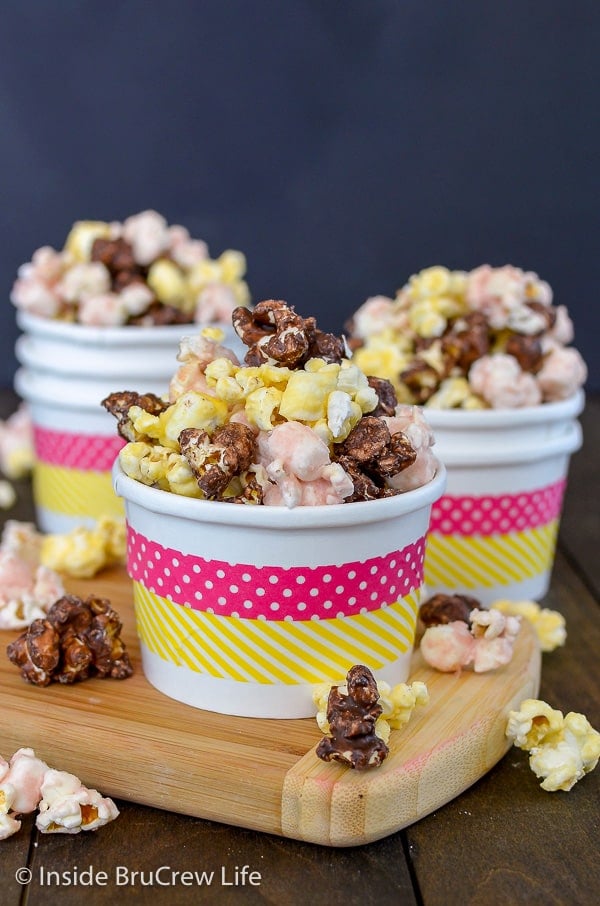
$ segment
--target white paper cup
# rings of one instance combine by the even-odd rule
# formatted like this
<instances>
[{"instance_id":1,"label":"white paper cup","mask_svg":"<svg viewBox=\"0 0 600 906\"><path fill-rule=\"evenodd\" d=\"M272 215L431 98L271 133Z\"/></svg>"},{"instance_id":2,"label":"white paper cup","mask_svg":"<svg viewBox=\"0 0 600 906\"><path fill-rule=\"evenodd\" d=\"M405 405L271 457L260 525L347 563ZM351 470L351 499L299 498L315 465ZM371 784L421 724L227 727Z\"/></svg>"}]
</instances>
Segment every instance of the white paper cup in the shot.
<instances>
[{"instance_id":1,"label":"white paper cup","mask_svg":"<svg viewBox=\"0 0 600 906\"><path fill-rule=\"evenodd\" d=\"M350 666L363 663L391 685L407 680L422 585L425 539L432 503L444 492L445 470L441 465L434 479L422 488L383 500L328 506L287 508L230 504L186 498L146 486L125 476L117 459L113 471L115 491L125 499L128 536L128 570L133 582L135 610L145 675L152 685L168 696L192 706L221 713L269 718L295 718L313 716L312 688L318 682L342 682Z\"/></svg>"},{"instance_id":2,"label":"white paper cup","mask_svg":"<svg viewBox=\"0 0 600 906\"><path fill-rule=\"evenodd\" d=\"M111 470L115 457L124 442L117 436L114 418L101 407L101 400L114 391L127 390L164 394L177 367L176 359L180 338L201 331L201 325L173 325L158 327L92 327L46 319L18 312L17 323L24 332L16 342L16 355L22 366L15 376L15 389L29 405L34 429L35 462L33 476L33 494L38 524L44 532L63 532L81 524L92 525L102 515L124 515L123 505L112 490ZM239 354L244 348L231 327L224 342Z\"/></svg>"},{"instance_id":3,"label":"white paper cup","mask_svg":"<svg viewBox=\"0 0 600 906\"><path fill-rule=\"evenodd\" d=\"M575 417L583 410L584 394L580 391L568 400L524 409L463 411L426 409L427 419L436 437L436 453L448 468L446 493L433 507L425 561L425 579L428 593L468 593L487 605L500 598L540 600L549 587L570 456L582 443L581 428Z\"/></svg>"}]
</instances>

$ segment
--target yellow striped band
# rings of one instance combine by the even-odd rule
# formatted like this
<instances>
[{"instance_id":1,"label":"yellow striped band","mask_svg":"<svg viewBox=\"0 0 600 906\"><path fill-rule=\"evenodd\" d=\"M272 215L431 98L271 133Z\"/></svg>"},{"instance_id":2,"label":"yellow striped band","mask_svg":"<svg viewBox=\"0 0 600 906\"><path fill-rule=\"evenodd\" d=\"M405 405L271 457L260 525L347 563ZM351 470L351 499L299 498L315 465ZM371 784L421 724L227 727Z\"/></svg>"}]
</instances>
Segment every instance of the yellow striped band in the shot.
<instances>
[{"instance_id":1,"label":"yellow striped band","mask_svg":"<svg viewBox=\"0 0 600 906\"><path fill-rule=\"evenodd\" d=\"M62 514L69 516L98 518L103 515L124 517L123 501L114 494L110 471L97 472L50 465L37 461L33 473L33 493L35 504L50 512Z\"/></svg>"}]
</instances>

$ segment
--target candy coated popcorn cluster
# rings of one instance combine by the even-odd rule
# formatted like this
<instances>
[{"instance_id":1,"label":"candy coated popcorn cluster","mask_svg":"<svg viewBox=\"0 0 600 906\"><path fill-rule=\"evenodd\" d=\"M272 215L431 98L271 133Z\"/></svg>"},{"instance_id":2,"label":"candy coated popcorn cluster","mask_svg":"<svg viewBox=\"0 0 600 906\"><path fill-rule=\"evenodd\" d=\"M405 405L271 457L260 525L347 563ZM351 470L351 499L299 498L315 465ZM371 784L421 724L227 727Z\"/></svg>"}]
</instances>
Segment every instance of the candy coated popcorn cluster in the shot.
<instances>
[{"instance_id":1,"label":"candy coated popcorn cluster","mask_svg":"<svg viewBox=\"0 0 600 906\"><path fill-rule=\"evenodd\" d=\"M398 404L390 383L370 378L344 355L343 341L317 330L314 319L302 319L283 302L260 302L252 314L241 308L235 309L232 322L249 349L243 365L233 353L220 345L221 337L212 330L182 341L178 358L181 364L170 385L168 400L127 390L111 394L102 404L118 419L118 432L129 442L119 454L124 474L147 485L185 496L234 502L286 506L333 504L389 496L418 487L434 478L433 434L417 408Z\"/></svg>"},{"instance_id":2,"label":"candy coated popcorn cluster","mask_svg":"<svg viewBox=\"0 0 600 906\"><path fill-rule=\"evenodd\" d=\"M6 839L20 829L21 823L18 816L31 813L38 809L36 827L42 833L76 833L95 830L113 820L120 814L112 799L102 797L98 790L86 788L75 775L50 768L46 763L37 757L32 748L20 748L7 763L0 755L0 840Z\"/></svg>"},{"instance_id":3,"label":"candy coated popcorn cluster","mask_svg":"<svg viewBox=\"0 0 600 906\"><path fill-rule=\"evenodd\" d=\"M542 779L541 787L546 791L569 790L586 774L595 768L600 758L600 733L593 728L583 714L570 712L565 716L542 700L529 699L522 702L519 710L510 712L505 735L513 740L515 746L530 752L529 764L536 776Z\"/></svg>"},{"instance_id":4,"label":"candy coated popcorn cluster","mask_svg":"<svg viewBox=\"0 0 600 906\"><path fill-rule=\"evenodd\" d=\"M81 221L74 224L61 251L46 247L37 250L30 261L20 267L10 297L17 309L39 316L95 326L145 325L179 323L228 323L235 307L249 304L249 290L244 280L246 261L239 251L227 250L216 259L211 259L205 242L191 238L186 228L180 225L171 225L157 212L148 210L129 217L123 222Z\"/></svg>"},{"instance_id":5,"label":"candy coated popcorn cluster","mask_svg":"<svg viewBox=\"0 0 600 906\"><path fill-rule=\"evenodd\" d=\"M542 652L550 652L565 644L567 635L564 617L557 611L542 607L535 601L514 601L501 599L492 603L491 608L497 610L506 615L519 616L529 621L536 632Z\"/></svg>"},{"instance_id":6,"label":"candy coated popcorn cluster","mask_svg":"<svg viewBox=\"0 0 600 906\"><path fill-rule=\"evenodd\" d=\"M535 274L510 266L495 268L484 265L470 272L452 271L440 266L428 268L411 277L394 299L378 296L368 299L356 312L348 325L355 361L364 371L391 380L401 401L422 404L431 408L514 408L567 399L586 381L586 366L577 350L567 346L573 340L573 327L564 305L553 306L551 287Z\"/></svg>"}]
</instances>

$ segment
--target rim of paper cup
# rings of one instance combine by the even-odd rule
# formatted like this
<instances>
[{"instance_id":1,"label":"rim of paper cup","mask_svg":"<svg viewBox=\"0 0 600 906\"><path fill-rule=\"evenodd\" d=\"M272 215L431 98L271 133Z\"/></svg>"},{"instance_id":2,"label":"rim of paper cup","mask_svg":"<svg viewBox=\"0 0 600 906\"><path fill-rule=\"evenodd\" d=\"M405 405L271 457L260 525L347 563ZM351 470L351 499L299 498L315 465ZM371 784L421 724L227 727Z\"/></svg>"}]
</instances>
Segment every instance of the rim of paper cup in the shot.
<instances>
[{"instance_id":1,"label":"rim of paper cup","mask_svg":"<svg viewBox=\"0 0 600 906\"><path fill-rule=\"evenodd\" d=\"M432 480L419 488L384 499L332 505L286 507L255 505L238 505L186 497L145 485L125 475L117 457L113 467L113 484L116 494L129 502L161 516L174 516L193 521L263 528L275 528L283 530L294 530L300 528L345 526L383 521L412 513L431 505L442 496L446 483L446 469L442 462L437 461L436 473Z\"/></svg>"},{"instance_id":2,"label":"rim of paper cup","mask_svg":"<svg viewBox=\"0 0 600 906\"><path fill-rule=\"evenodd\" d=\"M152 345L162 345L166 342L175 341L187 336L196 334L207 327L217 327L224 330L232 329L230 324L211 323L205 324L192 322L188 323L157 326L149 325L125 325L118 327L96 327L35 316L25 312L19 311L16 318L18 326L24 331L32 335L54 339L60 339L80 345L114 346L135 344Z\"/></svg>"},{"instance_id":3,"label":"rim of paper cup","mask_svg":"<svg viewBox=\"0 0 600 906\"><path fill-rule=\"evenodd\" d=\"M507 409L476 409L472 410L456 409L439 409L423 407L424 416L435 432L436 428L463 429L487 429L506 428L552 422L579 415L584 408L585 400L584 390L580 389L568 399L555 402L542 403L536 406Z\"/></svg>"},{"instance_id":4,"label":"rim of paper cup","mask_svg":"<svg viewBox=\"0 0 600 906\"><path fill-rule=\"evenodd\" d=\"M576 420L568 423L564 432L556 437L543 439L541 443L529 442L521 446L517 442L509 449L478 449L471 445L465 449L444 451L444 462L451 467L455 466L480 467L538 462L560 455L573 453L581 447L583 438L581 426Z\"/></svg>"}]
</instances>

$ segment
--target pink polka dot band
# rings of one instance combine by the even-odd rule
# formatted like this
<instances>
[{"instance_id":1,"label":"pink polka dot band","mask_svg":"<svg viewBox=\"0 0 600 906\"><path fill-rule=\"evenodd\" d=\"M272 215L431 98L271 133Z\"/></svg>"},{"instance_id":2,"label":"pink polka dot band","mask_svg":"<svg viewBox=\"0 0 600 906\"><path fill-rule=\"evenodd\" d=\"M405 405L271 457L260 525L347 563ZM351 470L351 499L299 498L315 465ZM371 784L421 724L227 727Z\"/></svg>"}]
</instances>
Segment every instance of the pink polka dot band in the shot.
<instances>
[{"instance_id":1,"label":"pink polka dot band","mask_svg":"<svg viewBox=\"0 0 600 906\"><path fill-rule=\"evenodd\" d=\"M284 620L330 619L378 610L404 597L422 585L425 539L421 538L401 550L368 560L336 566L301 567L255 566L247 564L233 564L178 552L149 540L128 526L128 570L130 577L154 593L186 607L219 615L251 619Z\"/></svg>"},{"instance_id":2,"label":"pink polka dot band","mask_svg":"<svg viewBox=\"0 0 600 906\"><path fill-rule=\"evenodd\" d=\"M475 496L459 496L445 495L433 506L430 527L430 531L446 535L481 535L506 534L545 526L560 516L566 481L564 479L555 483L533 491L514 494Z\"/></svg>"},{"instance_id":3,"label":"pink polka dot band","mask_svg":"<svg viewBox=\"0 0 600 906\"><path fill-rule=\"evenodd\" d=\"M125 440L115 435L108 436L80 434L68 432L62 432L34 426L34 444L37 459L45 464L89 471L104 472L110 470L118 453L125 444Z\"/></svg>"}]
</instances>

